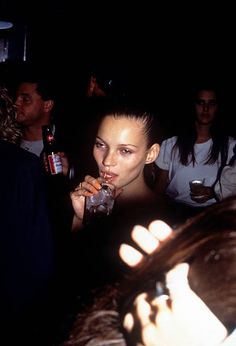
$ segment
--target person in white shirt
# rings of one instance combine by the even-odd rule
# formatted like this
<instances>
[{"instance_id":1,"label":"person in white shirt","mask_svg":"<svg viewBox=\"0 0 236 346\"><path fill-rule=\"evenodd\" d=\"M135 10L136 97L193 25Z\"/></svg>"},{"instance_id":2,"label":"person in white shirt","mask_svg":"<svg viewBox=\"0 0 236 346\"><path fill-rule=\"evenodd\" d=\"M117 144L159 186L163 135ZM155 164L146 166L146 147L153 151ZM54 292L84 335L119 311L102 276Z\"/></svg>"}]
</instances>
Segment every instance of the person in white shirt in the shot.
<instances>
[{"instance_id":1,"label":"person in white shirt","mask_svg":"<svg viewBox=\"0 0 236 346\"><path fill-rule=\"evenodd\" d=\"M186 121L182 134L166 139L162 143L159 155L155 161L158 167L159 175L156 187L157 192L168 196L172 202L177 202L177 207L180 206L187 211L186 216L191 215L191 211L196 207L196 211L217 202L215 194L204 194L201 192L197 195L191 193L189 184L193 179L204 180L204 187L212 187L217 179L219 169L223 166L228 163L233 154L233 149L236 143L235 139L228 136L224 132L222 128L222 123L220 119L218 96L216 89L211 86L205 86L197 89L193 103L194 105L194 117L190 118L189 126Z\"/></svg>"}]
</instances>

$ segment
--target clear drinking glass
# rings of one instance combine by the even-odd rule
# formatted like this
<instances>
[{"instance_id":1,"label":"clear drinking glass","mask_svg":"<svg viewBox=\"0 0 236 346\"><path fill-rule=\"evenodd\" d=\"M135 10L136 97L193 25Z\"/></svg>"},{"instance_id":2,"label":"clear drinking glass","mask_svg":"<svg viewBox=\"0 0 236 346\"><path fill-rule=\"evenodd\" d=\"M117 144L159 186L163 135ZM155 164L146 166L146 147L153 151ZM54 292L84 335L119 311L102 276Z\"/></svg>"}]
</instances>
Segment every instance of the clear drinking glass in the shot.
<instances>
[{"instance_id":1,"label":"clear drinking glass","mask_svg":"<svg viewBox=\"0 0 236 346\"><path fill-rule=\"evenodd\" d=\"M85 206L85 223L91 223L94 219L99 218L103 216L110 215L112 211L114 204L114 196L115 188L113 185L106 183L102 183L102 187L97 194L95 194L91 196L86 197Z\"/></svg>"}]
</instances>

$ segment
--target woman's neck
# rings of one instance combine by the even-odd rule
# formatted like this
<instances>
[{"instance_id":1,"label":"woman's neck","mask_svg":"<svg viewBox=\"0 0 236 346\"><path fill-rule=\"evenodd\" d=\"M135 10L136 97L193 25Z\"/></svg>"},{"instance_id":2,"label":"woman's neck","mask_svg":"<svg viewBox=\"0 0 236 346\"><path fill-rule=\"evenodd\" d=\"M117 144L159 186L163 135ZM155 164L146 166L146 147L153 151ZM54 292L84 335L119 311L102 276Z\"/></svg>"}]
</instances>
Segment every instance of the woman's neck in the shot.
<instances>
[{"instance_id":1,"label":"woman's neck","mask_svg":"<svg viewBox=\"0 0 236 346\"><path fill-rule=\"evenodd\" d=\"M120 203L125 202L131 200L137 201L142 200L148 200L153 199L156 195L154 191L149 188L143 179L142 180L138 180L124 187L122 192L121 193L117 198L117 202Z\"/></svg>"},{"instance_id":2,"label":"woman's neck","mask_svg":"<svg viewBox=\"0 0 236 346\"><path fill-rule=\"evenodd\" d=\"M211 138L210 128L206 126L197 126L197 136L196 143L203 143L207 141Z\"/></svg>"}]
</instances>

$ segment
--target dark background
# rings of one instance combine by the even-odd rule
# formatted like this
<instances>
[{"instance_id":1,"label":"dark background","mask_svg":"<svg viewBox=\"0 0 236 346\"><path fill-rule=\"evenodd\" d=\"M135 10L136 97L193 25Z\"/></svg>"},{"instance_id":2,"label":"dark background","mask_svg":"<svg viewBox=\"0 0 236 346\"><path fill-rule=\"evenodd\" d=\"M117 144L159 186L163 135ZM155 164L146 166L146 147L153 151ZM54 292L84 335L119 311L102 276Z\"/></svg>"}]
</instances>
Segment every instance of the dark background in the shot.
<instances>
[{"instance_id":1,"label":"dark background","mask_svg":"<svg viewBox=\"0 0 236 346\"><path fill-rule=\"evenodd\" d=\"M81 85L85 73L96 69L104 74L105 78L114 80L122 87L132 89L137 95L144 94L152 95L152 99L156 98L157 103L161 101L161 108L170 107L170 112L175 109L176 103L178 110L185 98L186 89L198 79L207 78L220 84L224 92L228 110L234 117L234 109L236 65L235 52L236 34L233 8L227 5L203 2L196 2L188 5L179 3L141 3L103 2L79 2L68 0L52 0L30 1L2 0L0 6L0 20L9 20L13 22L14 26L10 33L10 60L21 60L23 55L23 37L26 30L27 36L27 61L37 63L40 68L48 70L56 79L61 88L67 90L75 90L74 85Z\"/></svg>"},{"instance_id":2,"label":"dark background","mask_svg":"<svg viewBox=\"0 0 236 346\"><path fill-rule=\"evenodd\" d=\"M148 2L139 5L130 3L114 2L106 3L79 2L68 0L50 0L32 1L2 0L0 7L0 20L10 20L15 24L14 35L23 29L27 29L27 58L49 64L60 66L68 64L78 69L87 63L94 62L122 70L126 68L136 73L145 74L163 79L168 78L174 79L175 76L187 77L191 74L205 72L225 75L235 73L235 53L234 20L231 20L231 10L228 6L226 12L222 6L217 9L215 4L208 7L206 3L191 4L189 7L167 3L161 6L157 3L151 6Z\"/></svg>"}]
</instances>

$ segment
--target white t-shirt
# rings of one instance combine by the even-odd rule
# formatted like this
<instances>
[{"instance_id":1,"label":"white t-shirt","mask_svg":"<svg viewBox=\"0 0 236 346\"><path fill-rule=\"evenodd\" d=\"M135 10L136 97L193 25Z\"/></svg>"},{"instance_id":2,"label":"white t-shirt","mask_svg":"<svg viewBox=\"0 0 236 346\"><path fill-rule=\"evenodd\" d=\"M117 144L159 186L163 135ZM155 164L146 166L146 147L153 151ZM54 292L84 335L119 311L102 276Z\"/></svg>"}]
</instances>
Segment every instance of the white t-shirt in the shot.
<instances>
[{"instance_id":1,"label":"white t-shirt","mask_svg":"<svg viewBox=\"0 0 236 346\"><path fill-rule=\"evenodd\" d=\"M39 157L43 149L43 140L28 141L23 139L21 141L20 147L32 153L33 153Z\"/></svg>"},{"instance_id":2,"label":"white t-shirt","mask_svg":"<svg viewBox=\"0 0 236 346\"><path fill-rule=\"evenodd\" d=\"M179 158L179 149L172 151L172 149L177 139L176 135L163 141L161 145L160 153L156 161L157 166L162 169L169 171L169 178L170 182L167 188L166 193L167 195L178 202L184 203L191 206L198 207L202 207L210 205L216 202L216 199L211 199L202 204L196 202L191 199L190 194L189 182L194 179L204 179L204 186L212 186L216 179L218 170L221 164L220 155L218 160L213 164L204 164L207 158L213 143L212 138L203 143L194 144L195 158L196 161L194 167L192 162L186 166L180 163ZM229 141L228 160L233 156L233 149L236 143L236 140L230 137Z\"/></svg>"},{"instance_id":3,"label":"white t-shirt","mask_svg":"<svg viewBox=\"0 0 236 346\"><path fill-rule=\"evenodd\" d=\"M20 147L32 153L33 153L39 157L42 152L44 147L43 140L43 139L38 140L34 140L30 141L22 139L21 142ZM55 126L53 123L52 127L52 131L55 136Z\"/></svg>"}]
</instances>

